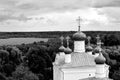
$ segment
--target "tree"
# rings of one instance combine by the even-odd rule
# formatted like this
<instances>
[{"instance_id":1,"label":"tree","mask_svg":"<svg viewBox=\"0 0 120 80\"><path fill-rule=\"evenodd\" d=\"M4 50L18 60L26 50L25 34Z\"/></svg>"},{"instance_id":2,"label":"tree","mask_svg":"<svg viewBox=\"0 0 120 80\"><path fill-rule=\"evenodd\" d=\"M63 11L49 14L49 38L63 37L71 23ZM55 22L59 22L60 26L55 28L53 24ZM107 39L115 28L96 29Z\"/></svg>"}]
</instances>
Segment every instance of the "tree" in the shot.
<instances>
[{"instance_id":1,"label":"tree","mask_svg":"<svg viewBox=\"0 0 120 80\"><path fill-rule=\"evenodd\" d=\"M11 52L10 50L9 60L13 62L15 65L19 65L22 61L21 56L22 56L22 52L16 47L12 47Z\"/></svg>"},{"instance_id":2,"label":"tree","mask_svg":"<svg viewBox=\"0 0 120 80\"><path fill-rule=\"evenodd\" d=\"M55 39L51 38L53 39L49 39L47 43L49 45L49 49L50 47L53 51L54 49L54 52L58 52L59 50L58 51L60 44L61 46L61 42L59 38L53 38Z\"/></svg>"},{"instance_id":3,"label":"tree","mask_svg":"<svg viewBox=\"0 0 120 80\"><path fill-rule=\"evenodd\" d=\"M10 62L9 63L2 65L3 72L5 73L7 77L10 76L12 76L12 72L14 72L16 67L15 65Z\"/></svg>"},{"instance_id":4,"label":"tree","mask_svg":"<svg viewBox=\"0 0 120 80\"><path fill-rule=\"evenodd\" d=\"M119 41L119 36L114 34L110 34L112 35L105 35L104 38L104 45L106 46L110 46L119 45L120 44Z\"/></svg>"},{"instance_id":5,"label":"tree","mask_svg":"<svg viewBox=\"0 0 120 80\"><path fill-rule=\"evenodd\" d=\"M113 79L116 80L120 80L120 70L116 71L115 71L112 76Z\"/></svg>"},{"instance_id":6,"label":"tree","mask_svg":"<svg viewBox=\"0 0 120 80\"><path fill-rule=\"evenodd\" d=\"M22 65L21 65L17 67L15 72L13 72L12 77L13 75L13 79L18 80L39 80L38 76L33 73L30 71L29 72L29 68Z\"/></svg>"},{"instance_id":7,"label":"tree","mask_svg":"<svg viewBox=\"0 0 120 80\"><path fill-rule=\"evenodd\" d=\"M2 65L8 63L9 57L9 52L5 50L0 50L0 64Z\"/></svg>"}]
</instances>

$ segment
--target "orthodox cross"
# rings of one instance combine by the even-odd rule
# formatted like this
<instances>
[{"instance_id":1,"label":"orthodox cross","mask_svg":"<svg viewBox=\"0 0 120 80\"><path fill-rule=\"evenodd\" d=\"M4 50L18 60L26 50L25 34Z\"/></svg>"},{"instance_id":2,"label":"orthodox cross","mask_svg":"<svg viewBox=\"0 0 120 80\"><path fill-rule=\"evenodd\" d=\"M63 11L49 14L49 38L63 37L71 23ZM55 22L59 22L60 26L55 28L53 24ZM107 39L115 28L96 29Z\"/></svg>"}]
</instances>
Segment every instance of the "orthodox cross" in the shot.
<instances>
[{"instance_id":1,"label":"orthodox cross","mask_svg":"<svg viewBox=\"0 0 120 80\"><path fill-rule=\"evenodd\" d=\"M80 22L81 20L80 15L77 20L78 22L78 30L80 33Z\"/></svg>"},{"instance_id":2,"label":"orthodox cross","mask_svg":"<svg viewBox=\"0 0 120 80\"><path fill-rule=\"evenodd\" d=\"M98 44L100 40L100 36L98 34L96 38L97 40L97 44Z\"/></svg>"},{"instance_id":3,"label":"orthodox cross","mask_svg":"<svg viewBox=\"0 0 120 80\"><path fill-rule=\"evenodd\" d=\"M100 39L99 35L98 34L96 38L97 40L97 45L101 47L102 43L103 44Z\"/></svg>"},{"instance_id":4,"label":"orthodox cross","mask_svg":"<svg viewBox=\"0 0 120 80\"><path fill-rule=\"evenodd\" d=\"M62 47L63 46L63 42L64 38L62 35L60 38L61 42Z\"/></svg>"},{"instance_id":5,"label":"orthodox cross","mask_svg":"<svg viewBox=\"0 0 120 80\"><path fill-rule=\"evenodd\" d=\"M91 38L90 36L87 37L88 41L88 46L90 46L90 42Z\"/></svg>"},{"instance_id":6,"label":"orthodox cross","mask_svg":"<svg viewBox=\"0 0 120 80\"><path fill-rule=\"evenodd\" d=\"M67 43L67 47L69 47L69 41L70 37L68 36L66 37Z\"/></svg>"}]
</instances>

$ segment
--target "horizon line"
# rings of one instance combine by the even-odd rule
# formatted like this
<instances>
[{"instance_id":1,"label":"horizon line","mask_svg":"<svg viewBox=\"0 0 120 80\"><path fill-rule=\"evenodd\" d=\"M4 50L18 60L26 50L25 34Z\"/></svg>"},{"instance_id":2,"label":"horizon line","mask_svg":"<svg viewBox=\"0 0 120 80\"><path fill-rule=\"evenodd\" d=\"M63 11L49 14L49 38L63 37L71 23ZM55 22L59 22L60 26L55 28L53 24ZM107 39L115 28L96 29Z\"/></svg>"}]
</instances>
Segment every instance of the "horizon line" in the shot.
<instances>
[{"instance_id":1,"label":"horizon line","mask_svg":"<svg viewBox=\"0 0 120 80\"><path fill-rule=\"evenodd\" d=\"M70 30L72 31L0 31L1 32L77 32L74 30ZM84 30L83 32L90 32L88 31L97 32L95 31L100 32L120 32L120 31L115 31L117 30L114 31L110 30L112 31L108 30L85 30L87 31Z\"/></svg>"}]
</instances>

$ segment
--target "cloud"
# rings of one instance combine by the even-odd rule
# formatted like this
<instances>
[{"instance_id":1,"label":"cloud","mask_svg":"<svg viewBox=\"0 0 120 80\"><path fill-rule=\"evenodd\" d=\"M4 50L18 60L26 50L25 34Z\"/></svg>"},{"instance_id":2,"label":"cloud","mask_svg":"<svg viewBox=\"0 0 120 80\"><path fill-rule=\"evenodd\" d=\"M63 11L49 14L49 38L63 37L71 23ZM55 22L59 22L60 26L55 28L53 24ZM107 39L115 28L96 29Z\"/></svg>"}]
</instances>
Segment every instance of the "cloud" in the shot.
<instances>
[{"instance_id":1,"label":"cloud","mask_svg":"<svg viewBox=\"0 0 120 80\"><path fill-rule=\"evenodd\" d=\"M119 12L120 7L105 7L107 8L103 8L97 9L97 11L99 15L103 15L106 16L107 20L108 18L109 23L120 23L120 10Z\"/></svg>"},{"instance_id":2,"label":"cloud","mask_svg":"<svg viewBox=\"0 0 120 80\"><path fill-rule=\"evenodd\" d=\"M26 10L35 10L39 9L39 6L36 5L31 3L25 3L27 4L22 4L17 6L18 8Z\"/></svg>"},{"instance_id":3,"label":"cloud","mask_svg":"<svg viewBox=\"0 0 120 80\"><path fill-rule=\"evenodd\" d=\"M23 14L32 15L32 14L34 15L44 13L54 12L58 12L71 11L83 8L92 8L90 7L96 8L107 7L111 7L120 6L120 0L0 0L0 7L3 7L5 11L6 10L14 12L12 13Z\"/></svg>"},{"instance_id":4,"label":"cloud","mask_svg":"<svg viewBox=\"0 0 120 80\"><path fill-rule=\"evenodd\" d=\"M7 15L0 15L0 22L3 22L9 20L14 20L23 21L27 21L33 19L31 18L27 18L26 16L22 15L17 16Z\"/></svg>"},{"instance_id":5,"label":"cloud","mask_svg":"<svg viewBox=\"0 0 120 80\"><path fill-rule=\"evenodd\" d=\"M44 17L35 17L35 20L44 20L46 18Z\"/></svg>"},{"instance_id":6,"label":"cloud","mask_svg":"<svg viewBox=\"0 0 120 80\"><path fill-rule=\"evenodd\" d=\"M53 10L62 9L67 9L65 10L70 9L75 9L79 8L86 7L90 6L91 2L91 0L73 0L75 1L71 0L29 0L31 1L26 0L28 1L23 1L22 3L22 1L17 4L18 7L22 9L28 9L32 8L37 9L35 8L42 9L49 9L47 10L51 9L49 10L55 9Z\"/></svg>"},{"instance_id":7,"label":"cloud","mask_svg":"<svg viewBox=\"0 0 120 80\"><path fill-rule=\"evenodd\" d=\"M1 24L3 22L5 26L16 26L20 27L21 28L16 28L16 30L28 30L26 29L33 30L46 30L50 28L52 31L52 29L57 30L78 30L74 28L78 25L77 24L75 20L78 16L81 16L85 21L81 22L83 23L82 25L87 27L83 27L83 30L86 30L88 25L90 28L88 29L95 29L93 30L100 29L104 29L103 25L104 26L107 27L106 29L108 28L109 24L108 26L109 23L111 27L117 23L118 25L120 21L120 10L119 12L120 6L119 8L120 1L118 0L0 0L0 20ZM51 27L54 26L54 28ZM44 27L46 28L41 28ZM6 25L5 23L6 21ZM15 31L15 27L14 28ZM12 28L11 29L12 31Z\"/></svg>"},{"instance_id":8,"label":"cloud","mask_svg":"<svg viewBox=\"0 0 120 80\"><path fill-rule=\"evenodd\" d=\"M90 7L91 5L91 0L10 0L12 1L8 0L3 0L5 1L0 0L0 4L3 5L0 7L3 7L8 10L10 10L16 13L19 13L28 14L28 15L32 13L33 14L38 14L45 13L54 12L69 11L78 9L83 8Z\"/></svg>"},{"instance_id":9,"label":"cloud","mask_svg":"<svg viewBox=\"0 0 120 80\"><path fill-rule=\"evenodd\" d=\"M92 6L97 8L106 7L120 7L120 0L93 0L92 2Z\"/></svg>"},{"instance_id":10,"label":"cloud","mask_svg":"<svg viewBox=\"0 0 120 80\"><path fill-rule=\"evenodd\" d=\"M29 20L30 19L24 16L18 16L22 14L27 16L29 17L33 15L37 15L49 13L54 12L63 12L75 10L81 8L85 8L90 6L91 2L91 0L73 0L75 1L71 0L0 0L0 21L5 21L9 19L9 20L12 19L22 21L26 20L25 21Z\"/></svg>"}]
</instances>

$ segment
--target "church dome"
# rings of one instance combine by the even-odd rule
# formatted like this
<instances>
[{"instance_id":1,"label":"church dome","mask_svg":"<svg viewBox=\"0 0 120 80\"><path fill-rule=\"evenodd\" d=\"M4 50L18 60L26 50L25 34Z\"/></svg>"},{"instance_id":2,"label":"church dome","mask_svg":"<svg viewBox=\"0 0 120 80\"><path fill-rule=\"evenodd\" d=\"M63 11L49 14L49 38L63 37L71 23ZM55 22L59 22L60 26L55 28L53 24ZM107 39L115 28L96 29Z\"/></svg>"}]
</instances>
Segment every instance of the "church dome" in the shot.
<instances>
[{"instance_id":1,"label":"church dome","mask_svg":"<svg viewBox=\"0 0 120 80\"><path fill-rule=\"evenodd\" d=\"M72 53L72 51L68 46L67 48L65 48L64 52L66 53L64 54L68 54Z\"/></svg>"},{"instance_id":2,"label":"church dome","mask_svg":"<svg viewBox=\"0 0 120 80\"><path fill-rule=\"evenodd\" d=\"M86 48L86 52L92 51L94 49L90 46L87 46Z\"/></svg>"},{"instance_id":3,"label":"church dome","mask_svg":"<svg viewBox=\"0 0 120 80\"><path fill-rule=\"evenodd\" d=\"M59 49L60 52L64 52L65 48L64 46L61 46Z\"/></svg>"},{"instance_id":4,"label":"church dome","mask_svg":"<svg viewBox=\"0 0 120 80\"><path fill-rule=\"evenodd\" d=\"M85 40L86 39L86 35L80 31L76 32L78 33L73 34L73 40L78 41Z\"/></svg>"},{"instance_id":5,"label":"church dome","mask_svg":"<svg viewBox=\"0 0 120 80\"><path fill-rule=\"evenodd\" d=\"M94 50L93 52L96 53L98 53L102 50L101 47L97 46Z\"/></svg>"},{"instance_id":6,"label":"church dome","mask_svg":"<svg viewBox=\"0 0 120 80\"><path fill-rule=\"evenodd\" d=\"M104 56L103 56L101 52L100 52L98 57L95 58L95 63L98 64L104 64L106 60Z\"/></svg>"}]
</instances>

